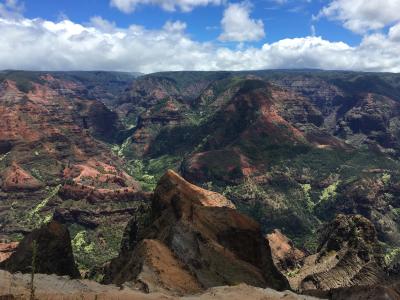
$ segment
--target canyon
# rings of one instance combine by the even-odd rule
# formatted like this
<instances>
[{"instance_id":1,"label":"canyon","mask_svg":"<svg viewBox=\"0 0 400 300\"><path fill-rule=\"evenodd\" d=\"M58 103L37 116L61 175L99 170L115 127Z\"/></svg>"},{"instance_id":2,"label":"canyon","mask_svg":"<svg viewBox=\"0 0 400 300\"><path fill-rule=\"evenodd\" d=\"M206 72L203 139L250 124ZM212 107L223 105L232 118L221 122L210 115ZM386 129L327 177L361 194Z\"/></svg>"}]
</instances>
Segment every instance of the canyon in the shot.
<instances>
[{"instance_id":1,"label":"canyon","mask_svg":"<svg viewBox=\"0 0 400 300\"><path fill-rule=\"evenodd\" d=\"M116 286L124 286L127 293L141 293L138 299L158 294L168 297L197 297L204 300L211 294L247 293L278 299L286 293L295 300L316 297L336 299L364 299L365 295L379 295L381 290L394 299L399 295L398 281L400 266L400 160L400 74L307 70L243 71L241 72L170 72L147 74L108 72L50 72L0 71L0 268L7 269L1 276L8 278L18 270L28 274L32 258L32 242L60 233L62 247L39 246L41 253L38 284L47 277L57 282L56 275L68 275L94 287L88 294L118 293ZM74 268L66 272L47 268L45 260L59 256L73 260ZM24 297L28 290L22 275L16 275L21 282L14 297ZM47 293L50 300L61 296L43 287L37 291ZM71 295L84 292L71 286ZM0 285L0 292L9 288Z\"/></svg>"}]
</instances>

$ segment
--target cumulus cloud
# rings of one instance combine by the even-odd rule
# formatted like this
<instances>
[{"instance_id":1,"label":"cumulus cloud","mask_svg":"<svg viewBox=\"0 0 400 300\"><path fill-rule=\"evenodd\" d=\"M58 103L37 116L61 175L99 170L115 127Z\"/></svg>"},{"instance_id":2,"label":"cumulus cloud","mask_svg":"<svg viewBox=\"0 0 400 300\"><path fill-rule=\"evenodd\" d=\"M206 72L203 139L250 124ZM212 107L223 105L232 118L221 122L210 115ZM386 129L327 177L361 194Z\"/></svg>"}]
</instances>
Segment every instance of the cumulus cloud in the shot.
<instances>
[{"instance_id":1,"label":"cumulus cloud","mask_svg":"<svg viewBox=\"0 0 400 300\"><path fill-rule=\"evenodd\" d=\"M326 17L333 20L337 20L343 23L344 27L356 33L364 34L369 31L381 29L400 20L400 0L395 0L333 0L319 12L317 18Z\"/></svg>"},{"instance_id":2,"label":"cumulus cloud","mask_svg":"<svg viewBox=\"0 0 400 300\"><path fill-rule=\"evenodd\" d=\"M221 35L219 36L219 40L224 41L234 41L239 42L252 41L256 41L261 39L265 36L264 27L262 20L255 20L250 18L251 7L248 2L243 2L241 3L237 3L231 4L225 9L223 17L221 24L223 31Z\"/></svg>"},{"instance_id":3,"label":"cumulus cloud","mask_svg":"<svg viewBox=\"0 0 400 300\"><path fill-rule=\"evenodd\" d=\"M197 42L186 33L187 24L179 21L168 22L159 30L150 30L142 26L132 25L128 28L118 28L114 23L96 16L86 25L75 23L67 19L54 22L41 19L32 19L21 17L8 17L0 17L0 69L59 70L109 70L151 72L170 70L240 70L282 68L313 68L400 72L400 23L391 27L387 34L367 34L359 45L354 47L342 42L332 42L317 36L312 36L281 40L273 43L266 43L260 47L243 46L234 49L211 42Z\"/></svg>"},{"instance_id":4,"label":"cumulus cloud","mask_svg":"<svg viewBox=\"0 0 400 300\"><path fill-rule=\"evenodd\" d=\"M390 27L389 33L389 37L392 41L396 41L400 42L400 23L396 25L391 28Z\"/></svg>"},{"instance_id":5,"label":"cumulus cloud","mask_svg":"<svg viewBox=\"0 0 400 300\"><path fill-rule=\"evenodd\" d=\"M125 13L130 13L134 11L138 5L144 5L144 4L161 6L160 7L167 11L174 11L178 9L183 10L181 11L187 12L193 10L196 6L218 5L222 4L225 0L111 0L110 3L111 6L115 7Z\"/></svg>"}]
</instances>

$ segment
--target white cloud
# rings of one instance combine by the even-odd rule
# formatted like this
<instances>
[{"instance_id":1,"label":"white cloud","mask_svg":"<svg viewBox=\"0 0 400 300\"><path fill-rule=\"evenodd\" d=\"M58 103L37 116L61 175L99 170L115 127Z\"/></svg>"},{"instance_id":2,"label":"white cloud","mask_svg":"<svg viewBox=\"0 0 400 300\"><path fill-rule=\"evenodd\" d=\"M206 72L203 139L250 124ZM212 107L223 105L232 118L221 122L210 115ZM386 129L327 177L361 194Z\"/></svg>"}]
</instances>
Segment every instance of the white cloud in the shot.
<instances>
[{"instance_id":1,"label":"white cloud","mask_svg":"<svg viewBox=\"0 0 400 300\"><path fill-rule=\"evenodd\" d=\"M5 2L4 3L0 3L0 17L5 18L18 18L22 17L22 13L24 10L24 4L19 3L18 0L5 0Z\"/></svg>"},{"instance_id":2,"label":"white cloud","mask_svg":"<svg viewBox=\"0 0 400 300\"><path fill-rule=\"evenodd\" d=\"M219 40L224 41L234 41L239 42L252 41L256 41L261 39L265 36L264 27L262 20L255 20L250 18L251 7L248 2L243 2L229 5L224 12L223 18L221 24L223 31L221 35L219 36Z\"/></svg>"},{"instance_id":3,"label":"white cloud","mask_svg":"<svg viewBox=\"0 0 400 300\"><path fill-rule=\"evenodd\" d=\"M391 28L390 27L389 33L389 37L392 41L396 41L400 42L400 23L396 25Z\"/></svg>"},{"instance_id":4,"label":"white cloud","mask_svg":"<svg viewBox=\"0 0 400 300\"><path fill-rule=\"evenodd\" d=\"M343 23L344 27L356 33L362 34L372 30L376 30L384 28L384 27L400 20L400 1L398 0L333 0L321 10L317 17L326 17L333 20L337 20Z\"/></svg>"},{"instance_id":5,"label":"white cloud","mask_svg":"<svg viewBox=\"0 0 400 300\"><path fill-rule=\"evenodd\" d=\"M162 8L167 11L174 11L179 9L185 12L191 11L193 9L198 6L217 5L221 5L225 0L111 0L110 2L111 6L115 7L125 13L130 13L134 11L138 5L156 5Z\"/></svg>"},{"instance_id":6,"label":"white cloud","mask_svg":"<svg viewBox=\"0 0 400 300\"><path fill-rule=\"evenodd\" d=\"M113 23L98 17L92 19L90 24L83 25L67 20L53 22L40 19L22 18L0 18L0 69L63 70L110 70L150 72L170 70L240 70L282 68L313 68L400 72L400 23L391 27L387 34L367 34L358 46L353 47L341 42L332 42L317 36L312 36L282 40L272 43L267 43L260 47L243 46L233 49L210 42L197 42L185 33L187 24L180 22L167 22L160 30L152 30L136 25L123 29L116 27Z\"/></svg>"},{"instance_id":7,"label":"white cloud","mask_svg":"<svg viewBox=\"0 0 400 300\"><path fill-rule=\"evenodd\" d=\"M100 16L95 16L91 18L90 21L89 25L91 25L96 28L104 32L112 32L114 31L116 26L115 23L116 22L111 22L105 19L104 19ZM61 20L69 20L66 17Z\"/></svg>"}]
</instances>

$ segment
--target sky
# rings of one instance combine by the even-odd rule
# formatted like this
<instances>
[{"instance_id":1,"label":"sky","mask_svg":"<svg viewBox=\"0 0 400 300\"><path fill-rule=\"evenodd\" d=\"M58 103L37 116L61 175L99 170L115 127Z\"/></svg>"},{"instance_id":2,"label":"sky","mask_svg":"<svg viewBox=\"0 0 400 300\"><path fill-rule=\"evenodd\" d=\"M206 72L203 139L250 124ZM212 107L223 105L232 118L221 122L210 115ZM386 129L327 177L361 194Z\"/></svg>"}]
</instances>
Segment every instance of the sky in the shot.
<instances>
[{"instance_id":1,"label":"sky","mask_svg":"<svg viewBox=\"0 0 400 300\"><path fill-rule=\"evenodd\" d=\"M0 69L49 70L98 70L127 71L148 73L160 71L199 70L238 70L311 68L337 70L400 72L400 0L245 0L241 1L227 0L0 0Z\"/></svg>"}]
</instances>

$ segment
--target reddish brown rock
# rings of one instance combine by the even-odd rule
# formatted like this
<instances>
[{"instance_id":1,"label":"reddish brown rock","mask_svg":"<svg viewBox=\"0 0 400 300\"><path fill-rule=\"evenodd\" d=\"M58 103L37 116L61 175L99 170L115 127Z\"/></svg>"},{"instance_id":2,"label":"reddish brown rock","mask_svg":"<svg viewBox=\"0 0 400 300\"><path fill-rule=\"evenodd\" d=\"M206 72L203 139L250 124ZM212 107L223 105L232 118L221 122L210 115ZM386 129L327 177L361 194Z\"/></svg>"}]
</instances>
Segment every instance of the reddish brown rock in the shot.
<instances>
[{"instance_id":1,"label":"reddish brown rock","mask_svg":"<svg viewBox=\"0 0 400 300\"><path fill-rule=\"evenodd\" d=\"M188 182L172 170L168 170L166 174L161 178L154 193L153 202L153 207L155 211L162 211L164 208L171 207L172 203L178 201L178 199L184 199L185 204L192 205L198 205L214 207L224 207L235 208L234 204L223 195L210 191L201 188Z\"/></svg>"},{"instance_id":2,"label":"reddish brown rock","mask_svg":"<svg viewBox=\"0 0 400 300\"><path fill-rule=\"evenodd\" d=\"M39 189L43 187L43 183L42 183L31 175L30 173L26 171L17 164L14 163L13 165L4 171L3 176L3 180L2 189L6 191L24 191L35 190Z\"/></svg>"},{"instance_id":3,"label":"reddish brown rock","mask_svg":"<svg viewBox=\"0 0 400 300\"><path fill-rule=\"evenodd\" d=\"M281 272L286 272L299 267L306 255L304 252L296 248L290 240L289 238L282 234L280 230L276 229L273 232L267 235L267 239L271 248L272 254L273 259L275 264Z\"/></svg>"},{"instance_id":4,"label":"reddish brown rock","mask_svg":"<svg viewBox=\"0 0 400 300\"><path fill-rule=\"evenodd\" d=\"M168 291L179 294L190 294L197 293L203 289L197 280L185 266L176 257L165 244L158 240L149 240L145 239L139 243L130 257L130 259L116 275L114 281L118 282L135 281L139 287L151 292L164 291Z\"/></svg>"},{"instance_id":5,"label":"reddish brown rock","mask_svg":"<svg viewBox=\"0 0 400 300\"><path fill-rule=\"evenodd\" d=\"M17 242L12 242L8 243L0 243L0 262L1 262L9 258L15 251L19 243Z\"/></svg>"},{"instance_id":6,"label":"reddish brown rock","mask_svg":"<svg viewBox=\"0 0 400 300\"><path fill-rule=\"evenodd\" d=\"M111 262L104 281L120 284L126 281L138 281L138 275L145 270L139 263L129 264L129 262L142 260L141 256L136 255L143 240L149 239L156 240L159 245L165 245L165 255L173 255L180 264L173 263L172 269L179 265L181 269L180 274L190 274L197 286L204 288L222 285L232 285L243 283L261 287L272 287L278 289L285 289L289 287L285 278L281 275L273 264L270 247L262 234L260 227L256 222L233 209L231 202L221 195L201 189L187 182L174 172L168 171L160 180L154 194L152 202L153 218L149 220L139 220L131 222L127 227L128 245L124 245L119 257ZM141 279L146 289L151 289L154 277L145 281ZM181 291L180 287L171 286L170 290L177 292ZM165 270L171 269L166 266Z\"/></svg>"}]
</instances>

